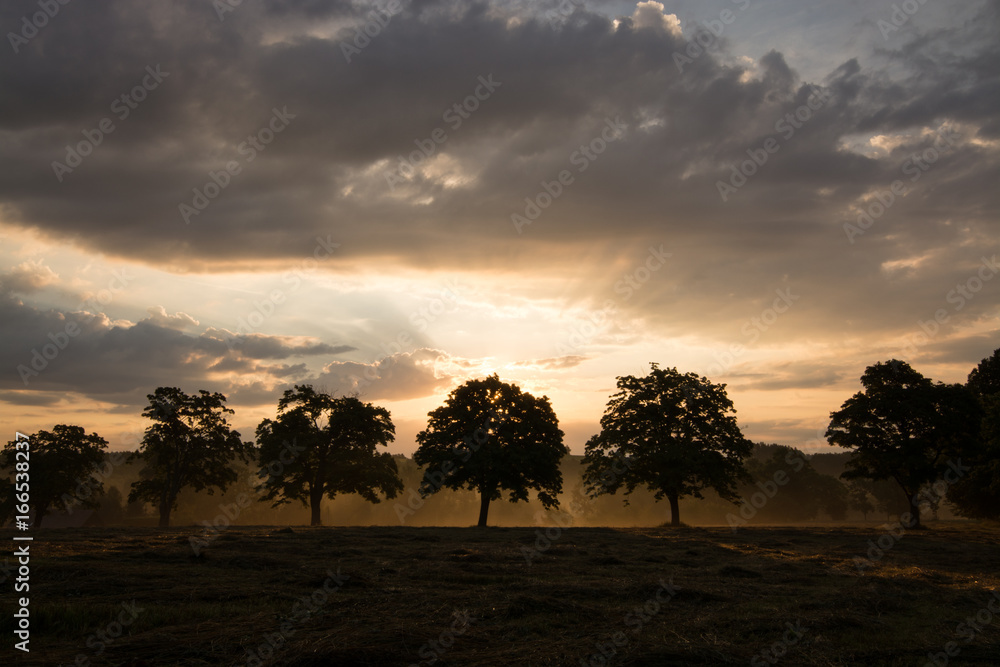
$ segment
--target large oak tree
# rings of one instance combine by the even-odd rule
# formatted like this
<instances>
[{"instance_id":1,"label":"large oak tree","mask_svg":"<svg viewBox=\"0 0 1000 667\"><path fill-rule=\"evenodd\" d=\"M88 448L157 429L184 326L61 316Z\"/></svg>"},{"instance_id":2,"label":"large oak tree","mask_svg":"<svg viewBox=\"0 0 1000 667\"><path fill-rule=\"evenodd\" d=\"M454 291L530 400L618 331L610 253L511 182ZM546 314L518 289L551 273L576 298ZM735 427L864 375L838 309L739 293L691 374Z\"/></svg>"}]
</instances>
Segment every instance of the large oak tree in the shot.
<instances>
[{"instance_id":1,"label":"large oak tree","mask_svg":"<svg viewBox=\"0 0 1000 667\"><path fill-rule=\"evenodd\" d=\"M656 500L666 498L671 506L671 525L680 525L679 499L688 495L701 499L703 489L712 488L725 500L737 501L737 483L750 479L742 463L752 452L752 443L744 437L737 424L734 407L726 393L724 384L715 384L693 373L680 374L675 367L662 369L654 362L648 375L618 377L617 392L611 397L601 421L601 431L586 443L584 480L591 495L614 494L623 487L628 495L643 485L654 492Z\"/></svg>"},{"instance_id":2,"label":"large oak tree","mask_svg":"<svg viewBox=\"0 0 1000 667\"><path fill-rule=\"evenodd\" d=\"M44 517L57 508L57 502L65 496L72 499L72 504L79 504L87 508L96 508L98 499L103 492L103 482L92 478L103 462L108 442L95 433L87 434L81 426L57 425L50 431L41 430L29 436L27 449L18 449L15 441L8 442L0 457L1 466L15 472L18 459L17 452L27 451L27 477L14 477L14 483L6 484L5 495L8 499L4 506L6 514L19 503L9 502L20 498L29 498L28 505L34 513L33 527L41 527ZM84 488L85 492L77 492L78 488ZM64 502L68 508L71 502Z\"/></svg>"},{"instance_id":3,"label":"large oak tree","mask_svg":"<svg viewBox=\"0 0 1000 667\"><path fill-rule=\"evenodd\" d=\"M417 435L418 448L413 459L425 468L421 492L424 497L446 487L453 489L469 488L480 493L480 510L478 526L486 526L490 502L501 498L504 491L508 492L510 502L527 501L530 491L535 490L544 508L558 507L557 495L562 492L562 476L559 463L568 452L555 414L547 397L536 398L513 384L502 382L496 374L483 379L470 380L453 390L443 405L429 413L428 427Z\"/></svg>"},{"instance_id":4,"label":"large oak tree","mask_svg":"<svg viewBox=\"0 0 1000 667\"><path fill-rule=\"evenodd\" d=\"M252 445L241 441L239 432L231 430L225 415L235 413L225 405L226 397L220 393L211 393L202 389L197 395L189 395L175 387L160 387L147 397L150 403L143 411L143 416L154 422L146 430L139 450L128 459L139 459L145 464L140 473L140 480L132 484L128 502L143 501L153 503L159 510L159 527L169 527L171 510L175 509L178 495L183 488L190 487L196 491L205 490L211 495L217 487L223 492L239 478L235 463L249 461Z\"/></svg>"},{"instance_id":5,"label":"large oak tree","mask_svg":"<svg viewBox=\"0 0 1000 667\"><path fill-rule=\"evenodd\" d=\"M276 420L264 419L257 429L261 472L266 492L260 500L271 500L274 507L297 499L311 508L311 525L321 525L321 504L324 497L332 499L339 494L356 493L372 503L380 502L379 491L387 498L394 498L403 489L395 459L388 453L375 451L378 446L386 446L394 439L395 429L387 410L350 396L334 397L307 385L285 391L278 403L278 414Z\"/></svg>"},{"instance_id":6,"label":"large oak tree","mask_svg":"<svg viewBox=\"0 0 1000 667\"><path fill-rule=\"evenodd\" d=\"M981 412L971 392L961 385L948 385L932 382L903 361L892 360L868 366L861 378L863 389L845 402L839 411L832 413L826 436L832 444L852 450L853 454L842 477L846 479L865 478L875 480L892 479L898 484L909 505L909 525L920 528L921 488L959 470L960 460L978 440Z\"/></svg>"}]
</instances>

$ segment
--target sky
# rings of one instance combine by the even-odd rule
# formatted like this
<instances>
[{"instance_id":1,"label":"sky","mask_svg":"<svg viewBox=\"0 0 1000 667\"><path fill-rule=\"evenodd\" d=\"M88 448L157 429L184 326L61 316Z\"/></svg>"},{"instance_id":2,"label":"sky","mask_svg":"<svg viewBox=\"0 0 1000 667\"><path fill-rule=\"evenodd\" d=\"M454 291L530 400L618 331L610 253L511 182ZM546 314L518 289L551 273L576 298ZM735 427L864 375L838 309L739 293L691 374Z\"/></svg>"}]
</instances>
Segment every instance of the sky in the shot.
<instances>
[{"instance_id":1,"label":"sky","mask_svg":"<svg viewBox=\"0 0 1000 667\"><path fill-rule=\"evenodd\" d=\"M823 452L829 415L857 390L865 366L897 357L936 381L959 382L1000 344L999 248L1000 2L722 0L670 2L353 2L231 0L69 2L11 0L0 6L0 283L0 429L11 437L68 422L102 434L114 449L134 448L147 424L140 414L156 386L225 393L234 424L248 441L286 388L307 383L338 395L352 393L389 409L398 430L392 452L411 454L427 416L459 383L491 373L550 399L573 454L593 435L618 376L645 374L651 361L725 384L746 437Z\"/></svg>"}]
</instances>

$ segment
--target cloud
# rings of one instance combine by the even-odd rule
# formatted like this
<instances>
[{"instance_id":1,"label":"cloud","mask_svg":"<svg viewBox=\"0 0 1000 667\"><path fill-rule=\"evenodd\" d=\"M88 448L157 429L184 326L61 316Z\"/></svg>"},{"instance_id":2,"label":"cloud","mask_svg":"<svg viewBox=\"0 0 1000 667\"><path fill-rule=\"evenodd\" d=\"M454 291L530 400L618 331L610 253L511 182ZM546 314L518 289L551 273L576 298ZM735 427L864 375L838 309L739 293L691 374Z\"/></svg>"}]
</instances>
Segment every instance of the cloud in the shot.
<instances>
[{"instance_id":1,"label":"cloud","mask_svg":"<svg viewBox=\"0 0 1000 667\"><path fill-rule=\"evenodd\" d=\"M58 276L40 260L29 260L0 275L0 291L8 293L18 293L24 295L29 295L58 282Z\"/></svg>"},{"instance_id":2,"label":"cloud","mask_svg":"<svg viewBox=\"0 0 1000 667\"><path fill-rule=\"evenodd\" d=\"M658 30L676 37L680 37L682 33L677 15L664 13L664 6L661 2L648 1L646 2L638 2L632 17L633 26L638 29L647 28Z\"/></svg>"},{"instance_id":3,"label":"cloud","mask_svg":"<svg viewBox=\"0 0 1000 667\"><path fill-rule=\"evenodd\" d=\"M307 382L336 394L347 394L356 393L365 400L406 400L429 396L439 392L450 385L453 379L440 362L445 361L448 355L440 350L421 348L412 352L402 353L386 357L370 364L334 361L325 366L322 373Z\"/></svg>"},{"instance_id":4,"label":"cloud","mask_svg":"<svg viewBox=\"0 0 1000 667\"><path fill-rule=\"evenodd\" d=\"M832 387L840 384L846 376L843 360L829 363L800 362L790 363L776 363L769 366L767 373L732 373L733 384L742 390L778 391L788 389L815 389Z\"/></svg>"},{"instance_id":5,"label":"cloud","mask_svg":"<svg viewBox=\"0 0 1000 667\"><path fill-rule=\"evenodd\" d=\"M258 334L247 334L245 335L227 335L226 340L228 345L242 356L249 359L285 359L291 356L337 355L357 349L349 345L332 345L299 337Z\"/></svg>"},{"instance_id":6,"label":"cloud","mask_svg":"<svg viewBox=\"0 0 1000 667\"><path fill-rule=\"evenodd\" d=\"M162 308L152 308L150 317L139 322L113 321L103 314L95 315L82 311L68 312L38 309L9 297L0 297L0 337L6 342L0 351L0 368L9 369L0 375L0 389L14 395L23 390L78 393L96 400L113 401L133 405L158 385L180 386L193 390L209 384L217 390L226 390L245 375L267 378L273 383L306 376L305 366L301 364L267 365L260 361L305 357L330 356L354 349L345 345L332 345L302 337L255 334L233 338L220 336L220 331L211 329L199 334L185 333L182 329L198 324L184 313L168 316Z\"/></svg>"},{"instance_id":7,"label":"cloud","mask_svg":"<svg viewBox=\"0 0 1000 667\"><path fill-rule=\"evenodd\" d=\"M547 370L558 370L572 368L587 360L589 357L581 355L564 355L566 356L526 361L515 362L512 366L521 367L532 367Z\"/></svg>"},{"instance_id":8,"label":"cloud","mask_svg":"<svg viewBox=\"0 0 1000 667\"><path fill-rule=\"evenodd\" d=\"M296 318L306 336L229 333L208 304L177 305L139 289L114 305L135 322L69 311L54 288L76 279L46 254L57 275L27 246L6 255L15 266L0 275L1 391L25 391L19 370L71 325L80 331L28 384L31 391L73 392L129 404L160 383L227 388L254 400L300 378L398 400L437 393L492 351L476 349L458 306L440 316L464 329L444 343L412 327L411 312L388 299L374 307L336 287L378 276L470 275L495 285L479 294L484 331L508 311L510 329L525 332L528 312L591 313L614 304L611 326L561 358L543 350L520 355L522 367L566 369L629 343L683 338L715 351L738 345L764 352L795 344L840 352L844 365L863 367L944 309L949 320L917 358L945 365L990 344L996 280L960 303L948 300L1000 247L999 43L1000 10L995 2L970 6L951 24L929 4L904 32L873 44L854 37L829 51L787 36L802 34L832 45L798 6L765 2L769 33L748 9L715 45L681 67L676 59L697 37L659 2L639 2L618 16L582 2L557 22L532 3L409 2L349 63L342 50L371 10L367 3L275 0L241 4L220 21L211 3L189 0L161 4L115 0L67 5L13 57L0 59L0 210L10 234L166 272L285 271L308 260L319 237L341 244L313 276L329 312ZM793 386L824 388L844 377L841 365L821 362L761 372L756 364L735 368L749 387L771 391ZM410 336L418 350L367 363L387 328ZM57 177L52 168L90 140L105 118L115 126L70 172ZM16 26L38 4L25 0L0 4L0 24ZM830 5L840 23L876 19L884 4L867 10ZM671 258L653 273L644 265L648 248L662 245ZM146 92L134 108L115 104L139 86ZM797 297L778 313L775 294L790 290ZM179 206L197 204L199 212L186 223ZM519 234L511 215L532 217ZM160 73L154 88L142 86L150 70ZM781 48L766 43L780 29ZM553 331L553 346L571 335Z\"/></svg>"},{"instance_id":9,"label":"cloud","mask_svg":"<svg viewBox=\"0 0 1000 667\"><path fill-rule=\"evenodd\" d=\"M190 327L197 327L199 322L186 313L178 312L173 315L168 315L165 309L161 305L147 309L150 316L142 321L164 328L173 329L180 331Z\"/></svg>"},{"instance_id":10,"label":"cloud","mask_svg":"<svg viewBox=\"0 0 1000 667\"><path fill-rule=\"evenodd\" d=\"M637 262L650 239L674 250L673 262L621 308L673 333L704 325L704 334L725 341L747 316L739 308L764 298L785 277L804 294L789 332L827 333L852 321L879 332L911 317L912 295L958 278L950 267L969 254L968 235L995 251L997 144L982 140L997 116L993 83L1000 72L996 8L988 4L967 31L928 33L878 57L830 64L826 79L804 83L782 52L768 51L750 69L724 52L706 52L681 73L671 57L689 43L659 2L641 2L624 23L582 8L559 27L528 13L511 23L501 5L410 4L348 64L339 46L364 19L365 8L348 4L278 3L241 7L222 22L203 3L181 2L159 10L142 3L117 2L113 13L81 4L40 32L14 66L0 67L0 81L15 101L0 113L0 125L12 138L0 147L0 201L24 224L92 249L160 265L200 268L302 258L319 234L335 237L343 250L325 264L331 272L375 261L391 267L559 272L594 244L607 244L615 262ZM106 115L118 128L63 182L55 180L50 164ZM519 236L509 219L565 168L575 181ZM912 184L902 171L910 154L927 149L933 131L946 124L958 129L957 142ZM909 190L852 246L843 229L898 178ZM240 161L241 171L189 226L178 213L228 160ZM386 177L439 127L448 138L405 187L391 189ZM126 119L114 119L109 104L140 81L147 63L170 74ZM881 266L929 247L940 248L943 260L907 284L879 274ZM725 204L717 188L771 136L781 147ZM284 108L296 117L251 161L239 148ZM572 161L616 117L627 129L582 171ZM844 149L851 137L897 135L909 137L873 156ZM582 293L611 296L618 277L596 266ZM819 90L830 95L804 123L793 116ZM480 75L501 83L485 100L475 100ZM478 107L464 118L446 112L469 98ZM706 304L722 296L730 300L706 319ZM979 301L957 317L981 316L986 305Z\"/></svg>"}]
</instances>

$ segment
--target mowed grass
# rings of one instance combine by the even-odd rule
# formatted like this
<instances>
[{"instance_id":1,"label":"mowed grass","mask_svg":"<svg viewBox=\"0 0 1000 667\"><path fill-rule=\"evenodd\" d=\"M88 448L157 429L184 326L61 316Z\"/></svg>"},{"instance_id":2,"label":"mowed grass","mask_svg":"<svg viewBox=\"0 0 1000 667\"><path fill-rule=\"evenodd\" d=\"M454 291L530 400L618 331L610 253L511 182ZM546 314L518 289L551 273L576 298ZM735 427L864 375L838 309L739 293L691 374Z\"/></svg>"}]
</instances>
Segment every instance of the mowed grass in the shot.
<instances>
[{"instance_id":1,"label":"mowed grass","mask_svg":"<svg viewBox=\"0 0 1000 667\"><path fill-rule=\"evenodd\" d=\"M29 665L257 665L251 657L271 637L270 664L301 667L327 665L699 665L744 664L827 665L923 665L952 641L960 651L948 664L1000 665L1000 618L987 609L993 591L1000 591L1000 529L989 524L940 523L927 530L906 532L873 566L860 571L854 558L865 557L870 541L886 535L883 527L721 528L549 529L550 544L533 528L417 528L395 527L315 528L231 527L196 558L188 541L195 528L36 530L31 562L31 653L13 651L11 613L3 613L4 662ZM122 634L100 648L97 631L119 631L113 624L132 601L142 611ZM972 636L958 625L978 615L991 620ZM4 585L5 611L13 608L10 580ZM311 613L301 601L316 593ZM545 551L526 558L537 545Z\"/></svg>"}]
</instances>

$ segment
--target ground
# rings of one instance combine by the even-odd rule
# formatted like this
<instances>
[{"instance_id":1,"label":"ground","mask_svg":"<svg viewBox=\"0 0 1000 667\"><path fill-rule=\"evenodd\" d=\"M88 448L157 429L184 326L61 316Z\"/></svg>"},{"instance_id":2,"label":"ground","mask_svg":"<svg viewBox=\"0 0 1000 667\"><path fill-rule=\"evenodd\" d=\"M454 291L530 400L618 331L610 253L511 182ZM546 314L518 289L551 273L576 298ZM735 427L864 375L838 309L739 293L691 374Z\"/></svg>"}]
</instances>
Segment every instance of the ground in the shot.
<instances>
[{"instance_id":1,"label":"ground","mask_svg":"<svg viewBox=\"0 0 1000 667\"><path fill-rule=\"evenodd\" d=\"M885 526L768 528L548 529L520 528L422 528L388 527L328 528L231 527L193 550L190 539L200 528L35 530L30 563L31 652L14 651L11 581L5 583L1 663L32 665L443 665L919 665L932 664L997 665L1000 658L1000 566L1000 528L983 523L932 523L928 530L899 532ZM0 534L10 545L11 530Z\"/></svg>"}]
</instances>

